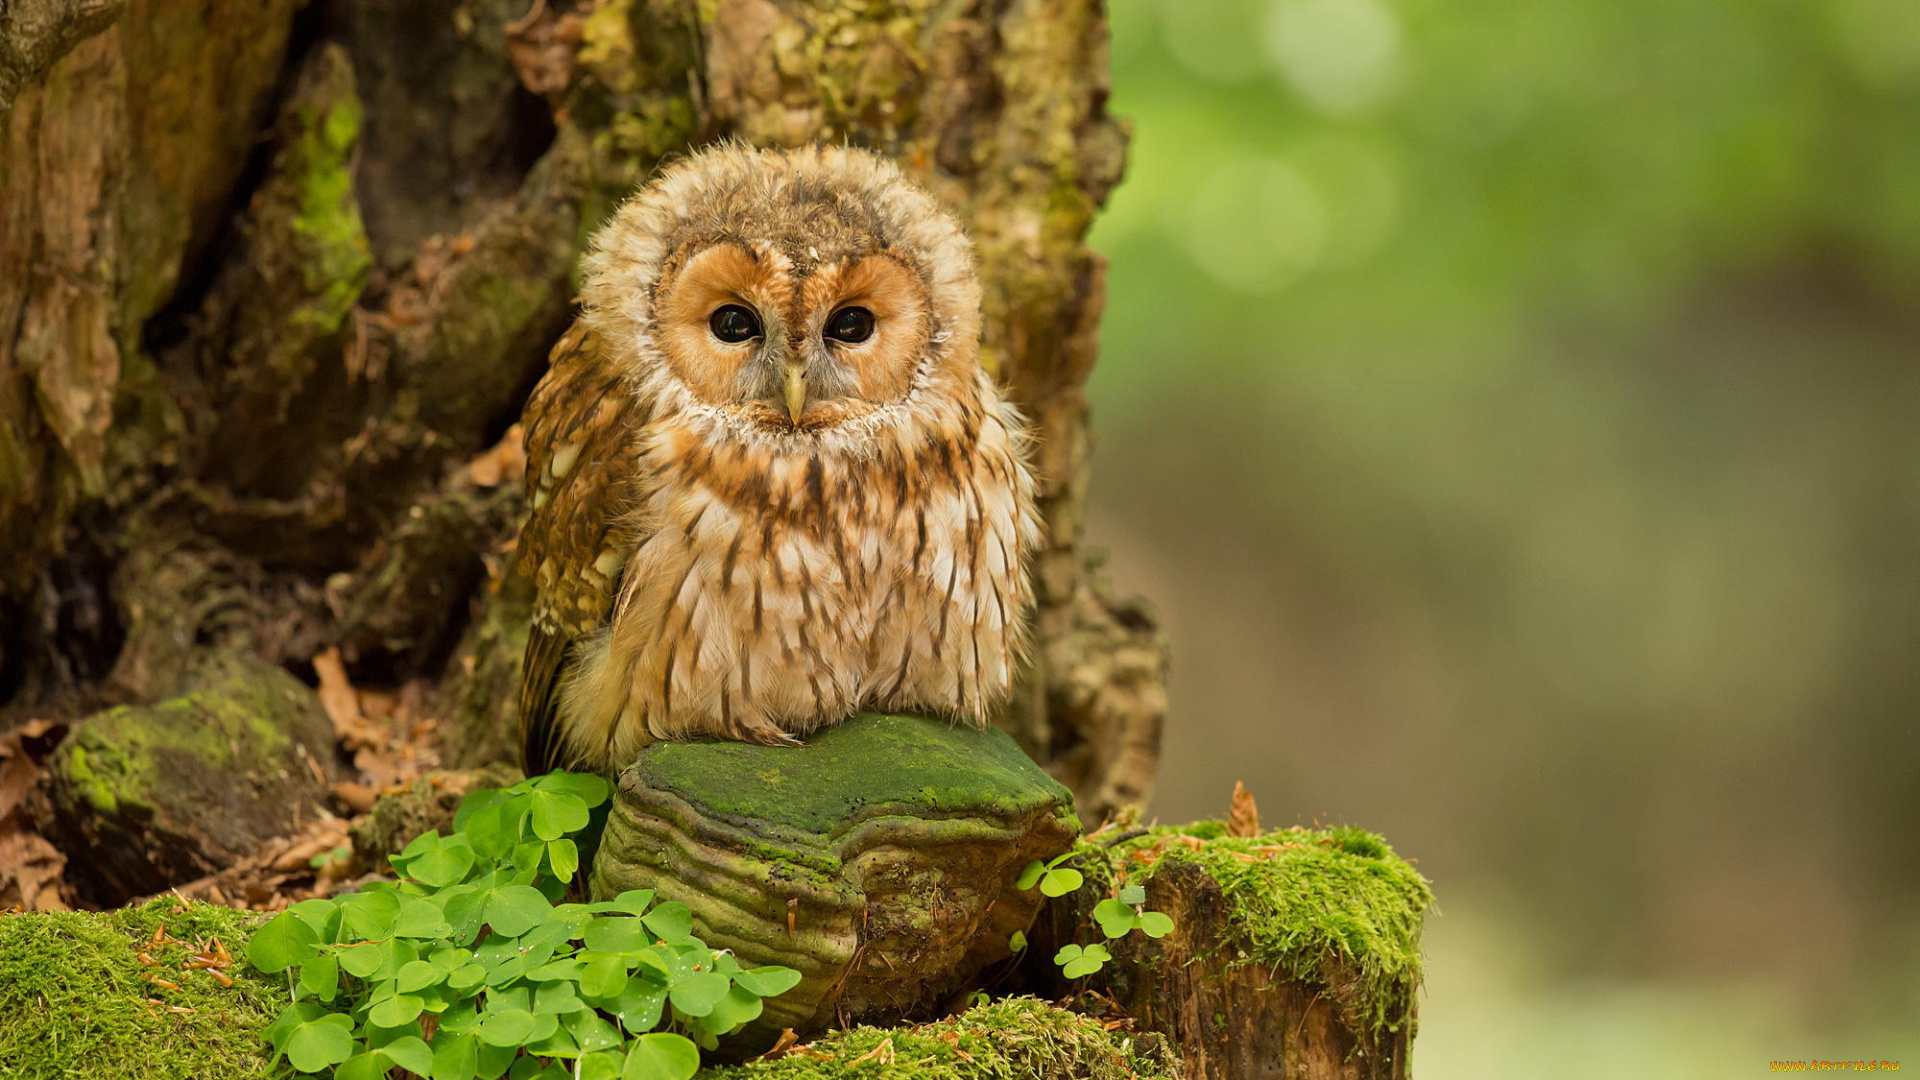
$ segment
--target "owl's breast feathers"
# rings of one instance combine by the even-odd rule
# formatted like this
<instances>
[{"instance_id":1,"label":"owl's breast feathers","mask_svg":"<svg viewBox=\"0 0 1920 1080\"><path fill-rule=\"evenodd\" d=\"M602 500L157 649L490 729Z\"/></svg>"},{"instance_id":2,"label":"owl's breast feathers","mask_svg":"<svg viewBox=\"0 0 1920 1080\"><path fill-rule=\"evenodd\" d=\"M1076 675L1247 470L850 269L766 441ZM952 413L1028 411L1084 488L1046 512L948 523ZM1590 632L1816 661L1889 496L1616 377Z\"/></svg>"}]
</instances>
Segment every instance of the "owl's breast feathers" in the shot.
<instances>
[{"instance_id":1,"label":"owl's breast feathers","mask_svg":"<svg viewBox=\"0 0 1920 1080\"><path fill-rule=\"evenodd\" d=\"M720 430L698 412L651 402L622 382L577 328L564 339L528 410L529 491L534 504L519 546L519 564L538 587L522 691L522 728L529 771L565 764L614 768L653 739L705 735L772 743L836 722L862 707L915 710L983 723L1010 691L1033 598L1024 559L1039 537L1019 420L985 374L933 401L911 403L911 421L881 426L854 448L803 440L747 440Z\"/></svg>"}]
</instances>

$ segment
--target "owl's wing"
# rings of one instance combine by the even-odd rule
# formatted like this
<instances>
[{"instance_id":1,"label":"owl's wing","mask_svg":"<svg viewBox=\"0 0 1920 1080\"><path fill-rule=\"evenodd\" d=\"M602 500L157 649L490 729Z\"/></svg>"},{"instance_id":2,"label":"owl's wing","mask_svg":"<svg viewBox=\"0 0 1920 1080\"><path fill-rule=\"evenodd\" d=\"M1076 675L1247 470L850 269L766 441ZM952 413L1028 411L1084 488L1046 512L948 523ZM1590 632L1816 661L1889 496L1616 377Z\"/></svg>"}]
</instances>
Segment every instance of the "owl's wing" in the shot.
<instances>
[{"instance_id":1,"label":"owl's wing","mask_svg":"<svg viewBox=\"0 0 1920 1080\"><path fill-rule=\"evenodd\" d=\"M535 594L521 684L520 711L523 763L529 776L568 765L557 712L561 677L571 645L602 627L612 606L626 554L635 538L626 512L633 503L638 464L634 449L635 433L645 421L642 407L578 322L555 344L549 370L533 393L524 414L529 513L516 549L516 566L534 582Z\"/></svg>"}]
</instances>

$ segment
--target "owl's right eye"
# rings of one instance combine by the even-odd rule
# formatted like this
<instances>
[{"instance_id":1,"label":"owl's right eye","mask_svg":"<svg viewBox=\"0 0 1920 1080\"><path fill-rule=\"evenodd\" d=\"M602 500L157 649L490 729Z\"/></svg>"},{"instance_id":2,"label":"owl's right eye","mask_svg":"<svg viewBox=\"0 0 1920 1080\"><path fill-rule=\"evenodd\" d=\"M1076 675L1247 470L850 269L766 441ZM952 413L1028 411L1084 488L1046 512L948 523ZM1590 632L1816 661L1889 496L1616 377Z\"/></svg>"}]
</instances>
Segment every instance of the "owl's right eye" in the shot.
<instances>
[{"instance_id":1,"label":"owl's right eye","mask_svg":"<svg viewBox=\"0 0 1920 1080\"><path fill-rule=\"evenodd\" d=\"M753 312L742 306L729 304L716 309L709 318L709 327L715 337L724 343L741 343L761 334L760 322Z\"/></svg>"}]
</instances>

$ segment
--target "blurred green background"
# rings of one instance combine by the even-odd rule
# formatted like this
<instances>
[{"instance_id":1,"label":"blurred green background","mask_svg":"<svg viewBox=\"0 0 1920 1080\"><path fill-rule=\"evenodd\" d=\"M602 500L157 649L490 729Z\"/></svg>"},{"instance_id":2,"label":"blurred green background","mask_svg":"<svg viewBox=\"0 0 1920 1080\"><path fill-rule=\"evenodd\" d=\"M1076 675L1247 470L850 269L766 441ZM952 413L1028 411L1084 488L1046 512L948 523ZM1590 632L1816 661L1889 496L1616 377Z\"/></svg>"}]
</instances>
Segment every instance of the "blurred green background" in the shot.
<instances>
[{"instance_id":1,"label":"blurred green background","mask_svg":"<svg viewBox=\"0 0 1920 1080\"><path fill-rule=\"evenodd\" d=\"M1114 110L1134 123L1131 171L1093 237L1111 263L1102 360L1096 374L1096 541L1110 547L1117 586L1155 599L1174 644L1173 704L1155 813L1172 820L1223 813L1234 779L1250 784L1269 823L1354 822L1383 832L1437 884L1415 1071L1420 1077L1751 1077L1775 1059L1900 1059L1920 1069L1920 190L1920 1L1888 0L1113 0Z\"/></svg>"}]
</instances>

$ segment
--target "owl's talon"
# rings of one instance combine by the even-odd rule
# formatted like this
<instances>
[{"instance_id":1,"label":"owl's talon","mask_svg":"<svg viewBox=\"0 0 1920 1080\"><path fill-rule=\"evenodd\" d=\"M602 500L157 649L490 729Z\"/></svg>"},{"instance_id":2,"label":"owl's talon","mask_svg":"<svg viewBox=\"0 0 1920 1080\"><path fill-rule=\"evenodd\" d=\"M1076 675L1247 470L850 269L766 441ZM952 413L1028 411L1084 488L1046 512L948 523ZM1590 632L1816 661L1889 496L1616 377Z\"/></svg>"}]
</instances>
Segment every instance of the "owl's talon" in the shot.
<instances>
[{"instance_id":1,"label":"owl's talon","mask_svg":"<svg viewBox=\"0 0 1920 1080\"><path fill-rule=\"evenodd\" d=\"M799 747L803 745L800 739L771 724L759 724L743 729L742 734L743 739L760 745L775 747Z\"/></svg>"}]
</instances>

